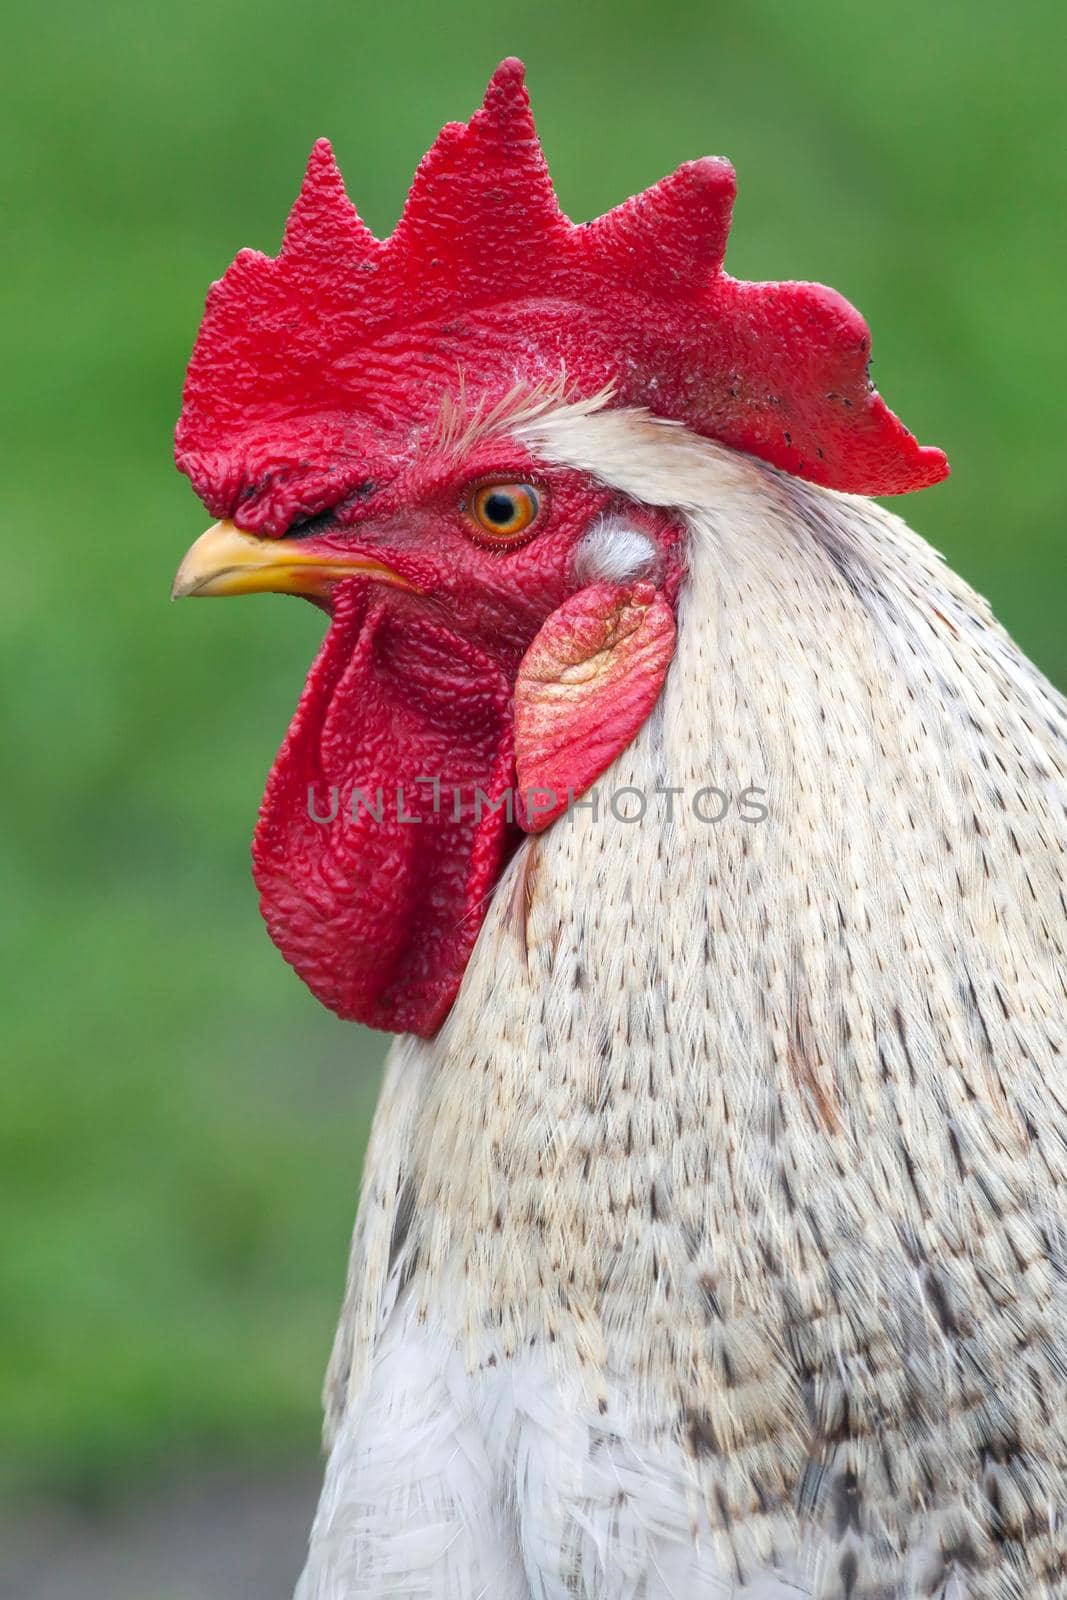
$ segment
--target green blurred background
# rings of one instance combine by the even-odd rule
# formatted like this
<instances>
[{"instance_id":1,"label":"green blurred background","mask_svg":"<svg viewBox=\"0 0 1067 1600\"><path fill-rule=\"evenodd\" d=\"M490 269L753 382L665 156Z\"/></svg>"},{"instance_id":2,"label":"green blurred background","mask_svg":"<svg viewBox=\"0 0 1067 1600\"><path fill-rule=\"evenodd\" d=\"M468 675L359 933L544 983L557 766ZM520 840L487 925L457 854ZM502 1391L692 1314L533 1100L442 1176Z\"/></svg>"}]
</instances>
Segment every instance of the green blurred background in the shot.
<instances>
[{"instance_id":1,"label":"green blurred background","mask_svg":"<svg viewBox=\"0 0 1067 1600\"><path fill-rule=\"evenodd\" d=\"M852 297L872 323L876 383L920 438L948 449L952 480L898 508L973 582L1047 673L1067 682L1061 465L1065 118L1058 5L902 1L883 7L575 0L380 6L275 0L101 1L8 7L0 99L4 177L3 667L4 1058L0 1088L0 1468L5 1486L100 1494L210 1461L310 1457L383 1039L338 1022L318 1007L275 953L259 923L247 850L260 790L322 628L317 612L291 600L169 607L170 576L206 516L170 462L170 440L184 367L208 284L245 243L274 251L312 139L328 132L362 214L379 233L393 227L415 164L443 121L470 114L501 55L523 54L542 135L565 211L592 216L690 156L722 151L739 167L740 195L727 265L737 276L822 278Z\"/></svg>"}]
</instances>

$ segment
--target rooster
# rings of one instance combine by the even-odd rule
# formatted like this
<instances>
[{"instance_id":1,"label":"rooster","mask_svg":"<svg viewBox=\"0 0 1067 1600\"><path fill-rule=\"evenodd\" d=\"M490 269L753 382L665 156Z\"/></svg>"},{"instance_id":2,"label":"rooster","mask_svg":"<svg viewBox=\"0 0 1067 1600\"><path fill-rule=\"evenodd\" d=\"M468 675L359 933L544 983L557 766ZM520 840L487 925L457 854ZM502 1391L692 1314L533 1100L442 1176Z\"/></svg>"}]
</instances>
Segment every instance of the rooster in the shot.
<instances>
[{"instance_id":1,"label":"rooster","mask_svg":"<svg viewBox=\"0 0 1067 1600\"><path fill-rule=\"evenodd\" d=\"M175 594L299 593L325 610L330 626L266 788L252 853L269 934L315 995L338 1015L396 1033L368 1151L344 1305L326 1385L328 1464L300 1600L802 1600L1028 1600L1067 1594L1067 1085L1064 1050L1064 703L970 591L904 523L866 498L931 486L948 472L942 453L919 445L869 385L867 327L852 306L819 285L739 283L722 270L735 178L724 160L697 160L593 223L576 227L558 210L516 61L504 62L470 123L447 125L420 166L396 232L380 243L350 205L326 141L316 144L277 259L243 250L210 294L184 391L176 460L217 522L184 557Z\"/></svg>"}]
</instances>

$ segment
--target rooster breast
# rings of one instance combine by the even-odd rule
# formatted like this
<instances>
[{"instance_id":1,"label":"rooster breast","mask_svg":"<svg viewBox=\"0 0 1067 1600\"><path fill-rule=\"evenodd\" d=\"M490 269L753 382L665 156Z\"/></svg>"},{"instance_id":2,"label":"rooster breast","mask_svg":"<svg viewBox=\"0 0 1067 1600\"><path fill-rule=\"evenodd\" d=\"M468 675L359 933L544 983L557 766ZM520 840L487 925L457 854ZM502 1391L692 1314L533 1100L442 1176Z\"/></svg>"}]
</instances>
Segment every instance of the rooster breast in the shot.
<instances>
[{"instance_id":1,"label":"rooster breast","mask_svg":"<svg viewBox=\"0 0 1067 1600\"><path fill-rule=\"evenodd\" d=\"M809 487L661 424L616 412L539 426L532 446L687 517L691 543L676 657L658 707L603 782L600 812L582 808L524 847L498 889L453 1012L434 1041L397 1041L371 1141L347 1297L327 1386L331 1459L301 1600L367 1597L633 1600L733 1596L748 1600L1045 1597L1064 1593L1067 1453L1063 1021L1064 705L967 588L903 524L871 504ZM705 788L765 790L766 819L706 821L691 802ZM627 786L661 799L640 823L620 821L605 796Z\"/></svg>"}]
</instances>

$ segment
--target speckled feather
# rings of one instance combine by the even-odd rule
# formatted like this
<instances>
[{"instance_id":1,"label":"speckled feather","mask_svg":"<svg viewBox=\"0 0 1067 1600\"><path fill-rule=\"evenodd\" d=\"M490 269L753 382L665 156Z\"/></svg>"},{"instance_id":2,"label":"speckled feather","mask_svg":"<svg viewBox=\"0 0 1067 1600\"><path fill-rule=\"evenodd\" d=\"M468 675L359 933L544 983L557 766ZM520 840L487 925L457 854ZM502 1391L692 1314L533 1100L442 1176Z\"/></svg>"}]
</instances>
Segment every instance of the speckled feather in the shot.
<instances>
[{"instance_id":1,"label":"speckled feather","mask_svg":"<svg viewBox=\"0 0 1067 1600\"><path fill-rule=\"evenodd\" d=\"M966 585L896 518L874 504L802 483L668 423L617 410L582 416L562 409L519 430L541 457L585 469L635 500L679 508L691 532L675 659L657 709L602 783L600 816L584 808L524 845L497 889L452 1014L435 1040L396 1042L369 1151L346 1300L326 1390L331 1461L300 1600L656 1600L735 1596L751 1600L1042 1600L1067 1594L1067 1350L1064 1027L1065 705ZM767 820L699 822L686 798L707 785L766 789ZM624 784L681 788L672 820L616 821L602 799Z\"/></svg>"}]
</instances>

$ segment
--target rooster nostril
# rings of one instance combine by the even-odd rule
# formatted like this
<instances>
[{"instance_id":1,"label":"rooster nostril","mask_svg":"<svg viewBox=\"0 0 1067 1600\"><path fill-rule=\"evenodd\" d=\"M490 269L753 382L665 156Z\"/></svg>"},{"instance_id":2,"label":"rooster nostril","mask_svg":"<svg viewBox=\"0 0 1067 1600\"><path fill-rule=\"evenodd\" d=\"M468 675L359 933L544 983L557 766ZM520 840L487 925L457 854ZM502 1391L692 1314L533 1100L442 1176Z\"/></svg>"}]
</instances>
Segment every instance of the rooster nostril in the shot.
<instances>
[{"instance_id":1,"label":"rooster nostril","mask_svg":"<svg viewBox=\"0 0 1067 1600\"><path fill-rule=\"evenodd\" d=\"M311 516L294 521L286 530L283 537L296 540L315 536L331 530L338 525L342 513L356 504L369 498L377 489L376 481L369 478L355 485L338 503Z\"/></svg>"},{"instance_id":2,"label":"rooster nostril","mask_svg":"<svg viewBox=\"0 0 1067 1600\"><path fill-rule=\"evenodd\" d=\"M338 507L332 507L324 511L292 523L285 531L283 539L296 541L321 534L336 526L338 519Z\"/></svg>"}]
</instances>

